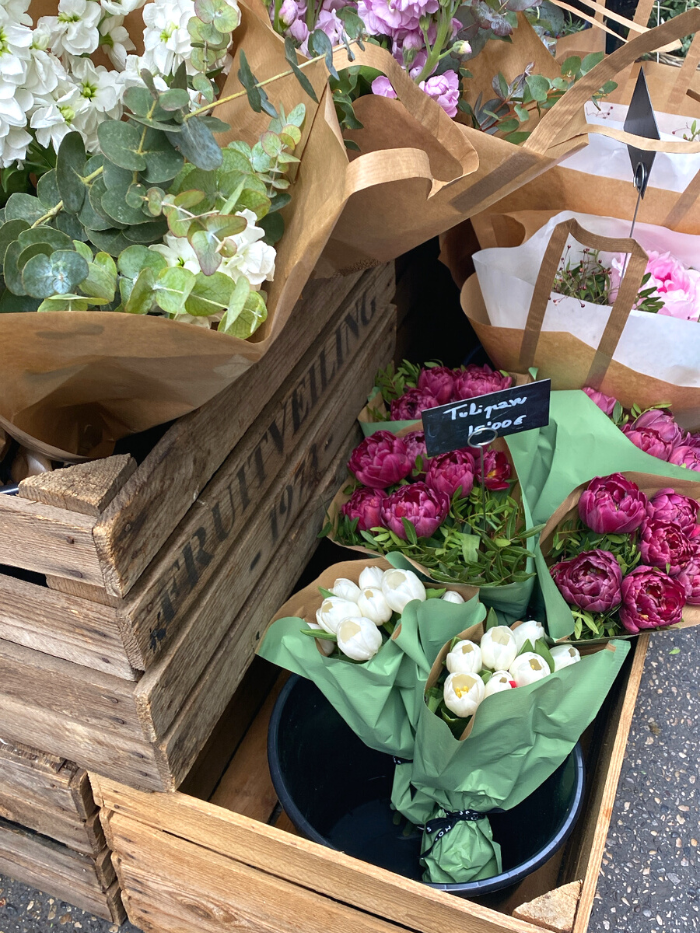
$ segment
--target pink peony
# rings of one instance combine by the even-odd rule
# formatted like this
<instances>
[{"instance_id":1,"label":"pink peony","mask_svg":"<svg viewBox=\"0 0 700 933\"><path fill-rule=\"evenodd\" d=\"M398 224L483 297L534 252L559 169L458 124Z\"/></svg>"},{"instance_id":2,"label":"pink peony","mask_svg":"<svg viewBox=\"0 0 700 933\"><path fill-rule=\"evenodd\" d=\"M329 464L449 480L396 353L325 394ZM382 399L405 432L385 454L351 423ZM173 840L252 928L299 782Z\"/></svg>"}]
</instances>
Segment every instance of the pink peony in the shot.
<instances>
[{"instance_id":1,"label":"pink peony","mask_svg":"<svg viewBox=\"0 0 700 933\"><path fill-rule=\"evenodd\" d=\"M390 411L391 420L420 420L423 410L430 408L437 407L438 403L436 399L429 393L416 387L417 388L410 388L401 396L391 402Z\"/></svg>"},{"instance_id":2,"label":"pink peony","mask_svg":"<svg viewBox=\"0 0 700 933\"><path fill-rule=\"evenodd\" d=\"M467 498L472 490L474 483L475 463L474 458L468 450L456 450L432 458L427 472L426 483L432 489L445 494L451 498L461 486L460 498Z\"/></svg>"},{"instance_id":3,"label":"pink peony","mask_svg":"<svg viewBox=\"0 0 700 933\"><path fill-rule=\"evenodd\" d=\"M687 603L694 605L700 605L700 548L696 544L693 556L690 561L675 578L685 589Z\"/></svg>"},{"instance_id":4,"label":"pink peony","mask_svg":"<svg viewBox=\"0 0 700 933\"><path fill-rule=\"evenodd\" d=\"M632 423L624 425L622 429L624 434L640 449L660 459L668 461L674 449L682 443L683 434L672 415L662 410L654 409L643 413Z\"/></svg>"},{"instance_id":5,"label":"pink peony","mask_svg":"<svg viewBox=\"0 0 700 933\"><path fill-rule=\"evenodd\" d=\"M696 500L686 496L678 494L671 488L665 488L656 493L649 501L647 507L647 514L649 518L667 522L675 522L685 531L691 530L697 523L698 512L700 511L700 504Z\"/></svg>"},{"instance_id":6,"label":"pink peony","mask_svg":"<svg viewBox=\"0 0 700 933\"><path fill-rule=\"evenodd\" d=\"M351 497L341 508L342 514L353 520L358 519L357 530L366 531L382 525L380 510L382 500L387 497L387 493L382 489L376 489L361 487L354 491Z\"/></svg>"},{"instance_id":7,"label":"pink peony","mask_svg":"<svg viewBox=\"0 0 700 933\"><path fill-rule=\"evenodd\" d=\"M455 378L454 399L458 401L472 398L511 387L512 383L512 378L495 371L487 364L480 366L471 363L465 370L455 372Z\"/></svg>"},{"instance_id":8,"label":"pink peony","mask_svg":"<svg viewBox=\"0 0 700 933\"><path fill-rule=\"evenodd\" d=\"M427 454L424 431L413 431L401 436L407 446L408 457L412 464L412 470L416 470L416 460L420 455L422 462L421 476L425 474L429 461Z\"/></svg>"},{"instance_id":9,"label":"pink peony","mask_svg":"<svg viewBox=\"0 0 700 933\"><path fill-rule=\"evenodd\" d=\"M451 401L453 395L455 375L453 371L449 368L444 366L426 368L421 370L418 381L418 388L426 392L430 395L434 397L439 405L445 404Z\"/></svg>"},{"instance_id":10,"label":"pink peony","mask_svg":"<svg viewBox=\"0 0 700 933\"><path fill-rule=\"evenodd\" d=\"M375 95L395 99L397 98L397 94L388 78L384 76L379 76L374 79L371 86L372 92Z\"/></svg>"},{"instance_id":11,"label":"pink peony","mask_svg":"<svg viewBox=\"0 0 700 933\"><path fill-rule=\"evenodd\" d=\"M674 449L669 458L669 462L688 469L700 472L700 448L694 446L682 445Z\"/></svg>"},{"instance_id":12,"label":"pink peony","mask_svg":"<svg viewBox=\"0 0 700 933\"><path fill-rule=\"evenodd\" d=\"M608 396L598 391L588 387L584 387L583 390L588 396L607 416L611 416L617 401L614 397Z\"/></svg>"},{"instance_id":13,"label":"pink peony","mask_svg":"<svg viewBox=\"0 0 700 933\"><path fill-rule=\"evenodd\" d=\"M694 434L690 433L683 439L683 446L687 446L693 448L700 449L700 434Z\"/></svg>"},{"instance_id":14,"label":"pink peony","mask_svg":"<svg viewBox=\"0 0 700 933\"><path fill-rule=\"evenodd\" d=\"M348 468L363 485L375 488L383 488L397 483L411 472L412 467L405 442L400 438L388 431L378 431L363 440L354 450L348 463Z\"/></svg>"},{"instance_id":15,"label":"pink peony","mask_svg":"<svg viewBox=\"0 0 700 933\"><path fill-rule=\"evenodd\" d=\"M597 534L629 533L639 528L646 516L647 498L636 485L619 473L608 476L593 478L579 499L579 514L582 521Z\"/></svg>"},{"instance_id":16,"label":"pink peony","mask_svg":"<svg viewBox=\"0 0 700 933\"><path fill-rule=\"evenodd\" d=\"M652 276L644 287L648 288L655 287L660 298L664 301L664 305L657 313L685 320L698 321L700 314L700 272L686 268L683 263L673 258L668 252L661 253L651 250L648 254L647 272Z\"/></svg>"},{"instance_id":17,"label":"pink peony","mask_svg":"<svg viewBox=\"0 0 700 933\"><path fill-rule=\"evenodd\" d=\"M484 465L485 477L482 481L481 470L481 459L477 452L474 456L475 466L475 476L488 490L495 491L509 489L509 481L512 473L511 466L506 456L503 452L489 449L484 452Z\"/></svg>"},{"instance_id":18,"label":"pink peony","mask_svg":"<svg viewBox=\"0 0 700 933\"><path fill-rule=\"evenodd\" d=\"M688 536L679 524L653 519L647 519L641 527L641 536L639 544L642 560L644 564L665 569L670 575L675 576L689 563L694 553L694 548Z\"/></svg>"},{"instance_id":19,"label":"pink peony","mask_svg":"<svg viewBox=\"0 0 700 933\"><path fill-rule=\"evenodd\" d=\"M551 575L567 603L591 612L606 612L619 604L621 600L622 571L618 562L612 553L598 549L582 552L572 559L557 563L551 569Z\"/></svg>"},{"instance_id":20,"label":"pink peony","mask_svg":"<svg viewBox=\"0 0 700 933\"><path fill-rule=\"evenodd\" d=\"M460 96L459 83L459 78L456 72L449 69L442 74L431 77L424 81L420 82L419 87L439 104L449 117L453 118L457 115Z\"/></svg>"},{"instance_id":21,"label":"pink peony","mask_svg":"<svg viewBox=\"0 0 700 933\"><path fill-rule=\"evenodd\" d=\"M381 502L381 512L382 524L402 539L406 540L406 532L402 519L406 518L414 525L418 538L430 537L442 523L448 514L450 503L449 497L443 493L435 491L422 482L418 482L402 486Z\"/></svg>"},{"instance_id":22,"label":"pink peony","mask_svg":"<svg viewBox=\"0 0 700 933\"><path fill-rule=\"evenodd\" d=\"M671 625L681 621L685 601L685 588L682 583L670 577L660 569L641 565L636 568L622 580L622 605L619 611L620 620L625 629L635 635L640 631Z\"/></svg>"}]
</instances>

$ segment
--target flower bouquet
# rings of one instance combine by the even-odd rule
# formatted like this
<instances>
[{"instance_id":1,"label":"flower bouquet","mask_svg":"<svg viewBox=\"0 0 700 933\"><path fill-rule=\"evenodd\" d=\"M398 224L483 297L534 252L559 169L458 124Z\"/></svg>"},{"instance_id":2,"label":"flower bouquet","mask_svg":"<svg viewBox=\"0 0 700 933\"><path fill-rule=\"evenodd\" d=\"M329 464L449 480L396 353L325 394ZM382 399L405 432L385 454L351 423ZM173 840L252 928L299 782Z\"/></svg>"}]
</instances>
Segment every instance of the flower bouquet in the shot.
<instances>
[{"instance_id":1,"label":"flower bouquet","mask_svg":"<svg viewBox=\"0 0 700 933\"><path fill-rule=\"evenodd\" d=\"M574 622L574 639L604 638L682 624L694 625L700 621L700 553L700 482L674 480L670 487L666 478L634 473L617 473L606 477L597 477L573 492L554 513L542 533L541 546L555 584L570 608Z\"/></svg>"}]
</instances>

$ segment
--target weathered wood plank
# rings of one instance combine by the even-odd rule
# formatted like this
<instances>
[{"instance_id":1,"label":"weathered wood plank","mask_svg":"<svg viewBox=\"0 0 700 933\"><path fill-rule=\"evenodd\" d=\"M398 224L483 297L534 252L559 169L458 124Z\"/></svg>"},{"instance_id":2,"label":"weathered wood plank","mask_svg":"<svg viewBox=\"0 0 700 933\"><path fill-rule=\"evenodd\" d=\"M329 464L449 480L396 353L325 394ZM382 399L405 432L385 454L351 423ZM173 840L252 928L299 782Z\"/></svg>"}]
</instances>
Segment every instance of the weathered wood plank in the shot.
<instances>
[{"instance_id":1,"label":"weathered wood plank","mask_svg":"<svg viewBox=\"0 0 700 933\"><path fill-rule=\"evenodd\" d=\"M174 837L174 851L185 840L207 850L206 859L211 852L236 860L305 888L317 890L320 886L338 901L381 916L402 926L425 933L443 933L462 930L471 933L541 933L538 927L496 913L483 906L451 896L354 858L183 794L145 794L91 774L97 802L104 807L103 823L109 814L105 833L118 857L126 856L122 839L143 832L142 827L153 827ZM118 818L128 820L119 824L119 833L110 828ZM346 924L341 930L353 930L352 924ZM181 855L179 863L186 866L187 860ZM118 874L126 859L117 864ZM183 889L192 890L185 880ZM224 902L232 905L233 901L227 897ZM164 862L160 870L165 875Z\"/></svg>"},{"instance_id":2,"label":"weathered wood plank","mask_svg":"<svg viewBox=\"0 0 700 933\"><path fill-rule=\"evenodd\" d=\"M93 536L94 518L13 496L2 495L0 499L0 563L41 573L73 578L95 586L104 587L104 580Z\"/></svg>"},{"instance_id":3,"label":"weathered wood plank","mask_svg":"<svg viewBox=\"0 0 700 933\"><path fill-rule=\"evenodd\" d=\"M98 815L94 813L87 821L80 820L75 812L68 812L46 808L38 802L17 794L19 790L0 781L0 817L28 828L51 838L82 854L97 856L106 846Z\"/></svg>"},{"instance_id":4,"label":"weathered wood plank","mask_svg":"<svg viewBox=\"0 0 700 933\"><path fill-rule=\"evenodd\" d=\"M389 310L389 299L393 289L391 276L385 270L382 278L370 280L359 294L353 293L341 308L343 315L328 326L322 336L306 354L291 376L240 441L124 602L123 613L140 647L145 667L149 667L176 637L191 606L197 602L206 586L226 558L227 549L254 516L258 506L290 459L304 444L303 435L329 402L343 403L337 386L357 364L354 358L382 319L394 313ZM360 398L358 410L365 400L355 385L352 398ZM352 401L348 398L344 417L356 417L349 410Z\"/></svg>"},{"instance_id":5,"label":"weathered wood plank","mask_svg":"<svg viewBox=\"0 0 700 933\"><path fill-rule=\"evenodd\" d=\"M69 787L73 803L77 812L83 820L87 820L95 813L97 809L92 792L88 774L84 769L73 766L74 772L70 782Z\"/></svg>"},{"instance_id":6,"label":"weathered wood plank","mask_svg":"<svg viewBox=\"0 0 700 933\"><path fill-rule=\"evenodd\" d=\"M107 589L114 595L125 596L170 535L176 522L182 517L241 436L275 393L342 301L353 289L361 276L355 275L329 282L311 282L285 329L284 337L275 342L262 361L251 368L242 383L238 381L202 408L178 420L162 439L110 505L95 528L95 538L103 564ZM183 458L182 451L187 450L190 455Z\"/></svg>"},{"instance_id":7,"label":"weathered wood plank","mask_svg":"<svg viewBox=\"0 0 700 933\"><path fill-rule=\"evenodd\" d=\"M326 509L346 473L346 459L359 438L359 425L355 425L336 460L291 529L287 531L266 571L260 578L255 590L235 619L214 653L212 660L187 698L165 738L155 746L164 780L169 779L171 789L177 788L191 767L200 749L213 729L252 660L257 642L275 612L288 596L314 550ZM251 573L257 568L255 564L248 569ZM245 563L240 572L245 572Z\"/></svg>"},{"instance_id":8,"label":"weathered wood plank","mask_svg":"<svg viewBox=\"0 0 700 933\"><path fill-rule=\"evenodd\" d=\"M392 357L394 330L392 320L377 332L373 329L367 349L355 359L314 423L299 442L298 451L291 450L288 463L274 479L265 497L255 498L243 513L246 521L237 536L230 536L234 546L223 550L218 562L219 572L211 578L192 609L180 636L171 643L170 650L145 672L135 691L137 705L147 736L153 740L162 738L216 649L217 645L256 584L257 579L283 543L286 531L304 504L315 495L319 480L337 457L337 448L354 423L356 414L371 385L377 368Z\"/></svg>"},{"instance_id":9,"label":"weathered wood plank","mask_svg":"<svg viewBox=\"0 0 700 933\"><path fill-rule=\"evenodd\" d=\"M26 478L19 485L19 496L24 498L76 512L94 516L100 515L136 469L137 463L130 455L124 454L76 465Z\"/></svg>"},{"instance_id":10,"label":"weathered wood plank","mask_svg":"<svg viewBox=\"0 0 700 933\"><path fill-rule=\"evenodd\" d=\"M128 658L117 618L117 612L112 608L60 593L53 590L17 579L0 573L0 638L69 661L126 679L134 680L137 676Z\"/></svg>"}]
</instances>

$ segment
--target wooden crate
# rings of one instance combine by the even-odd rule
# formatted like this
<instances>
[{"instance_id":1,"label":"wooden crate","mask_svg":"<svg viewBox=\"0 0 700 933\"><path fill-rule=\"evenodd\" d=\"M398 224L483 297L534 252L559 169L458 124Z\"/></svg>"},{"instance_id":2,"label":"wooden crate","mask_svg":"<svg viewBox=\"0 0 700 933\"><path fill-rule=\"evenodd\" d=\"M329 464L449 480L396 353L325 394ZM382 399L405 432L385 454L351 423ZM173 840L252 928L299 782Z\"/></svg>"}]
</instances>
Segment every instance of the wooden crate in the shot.
<instances>
[{"instance_id":1,"label":"wooden crate","mask_svg":"<svg viewBox=\"0 0 700 933\"><path fill-rule=\"evenodd\" d=\"M23 746L17 746L0 739L0 872L58 897L97 916L120 924L125 918L120 893L86 771L63 759Z\"/></svg>"},{"instance_id":2,"label":"wooden crate","mask_svg":"<svg viewBox=\"0 0 700 933\"><path fill-rule=\"evenodd\" d=\"M268 722L279 684L277 670L256 659L218 728L209 748L181 791L173 794L146 794L91 774L91 778L130 920L148 933L219 933L242 929L263 933L327 933L332 930L359 933L440 933L462 930L472 933L541 933L542 929L586 932L633 710L643 670L648 636L640 637L599 717L586 734L588 789L584 812L568 845L508 895L489 895L478 903L435 890L299 837L279 807L267 768L266 743Z\"/></svg>"},{"instance_id":3,"label":"wooden crate","mask_svg":"<svg viewBox=\"0 0 700 933\"><path fill-rule=\"evenodd\" d=\"M383 266L354 276L313 283L274 347L248 375L204 407L174 423L138 468L124 455L23 481L19 497L0 496L0 580L0 733L15 741L26 741L107 776L138 787L168 791L179 785L217 722L250 661L260 629L290 591L314 547L325 509L342 479L348 454L360 437L355 419L373 383L375 371L392 357L395 338L392 266ZM20 580L14 567L32 572Z\"/></svg>"}]
</instances>

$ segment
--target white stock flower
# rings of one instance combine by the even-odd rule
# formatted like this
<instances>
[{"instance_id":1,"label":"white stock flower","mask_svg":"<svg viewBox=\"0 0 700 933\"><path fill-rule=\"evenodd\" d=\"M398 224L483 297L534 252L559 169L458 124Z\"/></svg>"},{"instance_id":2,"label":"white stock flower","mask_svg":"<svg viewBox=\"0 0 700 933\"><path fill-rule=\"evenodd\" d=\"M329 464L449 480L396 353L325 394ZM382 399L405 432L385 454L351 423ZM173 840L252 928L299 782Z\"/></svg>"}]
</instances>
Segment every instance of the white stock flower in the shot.
<instances>
[{"instance_id":1,"label":"white stock flower","mask_svg":"<svg viewBox=\"0 0 700 933\"><path fill-rule=\"evenodd\" d=\"M37 140L41 146L47 148L51 145L57 152L63 138L74 129L73 124L80 95L77 87L67 76L59 79L57 87L54 93L58 95L58 101L51 97L35 99L30 125L35 131Z\"/></svg>"},{"instance_id":2,"label":"white stock flower","mask_svg":"<svg viewBox=\"0 0 700 933\"><path fill-rule=\"evenodd\" d=\"M122 113L116 85L113 79L114 73L109 71L103 66L95 66L87 57L73 61L73 73L78 91L78 96L73 104L75 108L74 127L80 131L85 141L86 147L89 151L96 151L99 147L97 136L98 125L109 117L117 119Z\"/></svg>"},{"instance_id":3,"label":"white stock flower","mask_svg":"<svg viewBox=\"0 0 700 933\"><path fill-rule=\"evenodd\" d=\"M524 686L535 682L545 678L550 674L550 669L546 661L540 656L532 652L526 652L515 659L514 663L509 667L509 672L518 687Z\"/></svg>"},{"instance_id":4,"label":"white stock flower","mask_svg":"<svg viewBox=\"0 0 700 933\"><path fill-rule=\"evenodd\" d=\"M448 671L452 673L470 673L477 674L482 668L482 654L480 646L469 640L461 640L455 644L451 651L447 654L445 663Z\"/></svg>"},{"instance_id":5,"label":"white stock flower","mask_svg":"<svg viewBox=\"0 0 700 933\"><path fill-rule=\"evenodd\" d=\"M101 5L104 12L114 16L124 16L132 12L141 8L145 5L146 0L101 0Z\"/></svg>"},{"instance_id":6,"label":"white stock flower","mask_svg":"<svg viewBox=\"0 0 700 933\"><path fill-rule=\"evenodd\" d=\"M360 595L358 601L358 607L364 617L369 619L378 626L382 625L390 620L392 615L392 611L381 589L377 587L366 587L360 591Z\"/></svg>"},{"instance_id":7,"label":"white stock flower","mask_svg":"<svg viewBox=\"0 0 700 933\"><path fill-rule=\"evenodd\" d=\"M370 620L362 617L345 619L339 626L337 632L337 643L340 650L351 659L359 661L368 661L377 653L382 644L382 636L376 625Z\"/></svg>"},{"instance_id":8,"label":"white stock flower","mask_svg":"<svg viewBox=\"0 0 700 933\"><path fill-rule=\"evenodd\" d=\"M241 275L245 276L253 288L258 288L265 281L272 281L274 274L276 253L275 249L262 241L266 231L256 225L257 218L253 211L246 209L236 212L238 216L245 218L247 222L246 228L239 234L226 238L236 244L236 252L232 257L223 260L220 271L224 272L235 280Z\"/></svg>"},{"instance_id":9,"label":"white stock flower","mask_svg":"<svg viewBox=\"0 0 700 933\"><path fill-rule=\"evenodd\" d=\"M129 52L134 51L136 47L131 39L127 30L123 25L124 16L113 15L108 17L101 22L99 27L100 39L100 46L107 55L115 69L121 72L125 69Z\"/></svg>"},{"instance_id":10,"label":"white stock flower","mask_svg":"<svg viewBox=\"0 0 700 933\"><path fill-rule=\"evenodd\" d=\"M18 86L24 83L31 54L30 48L32 43L32 30L14 20L10 12L0 5L0 84Z\"/></svg>"},{"instance_id":11,"label":"white stock flower","mask_svg":"<svg viewBox=\"0 0 700 933\"><path fill-rule=\"evenodd\" d=\"M12 84L6 83L0 77L0 163L3 168L13 165L17 160L24 160L31 138L25 129L27 121L27 113L33 102L33 98L30 93Z\"/></svg>"},{"instance_id":12,"label":"white stock flower","mask_svg":"<svg viewBox=\"0 0 700 933\"><path fill-rule=\"evenodd\" d=\"M466 718L474 714L485 696L485 688L483 682L478 674L464 673L452 673L446 678L443 694L445 706L459 718Z\"/></svg>"},{"instance_id":13,"label":"white stock flower","mask_svg":"<svg viewBox=\"0 0 700 933\"><path fill-rule=\"evenodd\" d=\"M379 567L373 566L367 566L361 571L359 579L359 585L360 589L372 587L377 587L381 589L384 572Z\"/></svg>"},{"instance_id":14,"label":"white stock flower","mask_svg":"<svg viewBox=\"0 0 700 933\"><path fill-rule=\"evenodd\" d=\"M38 27L48 29L51 37L51 49L57 56L70 55L76 56L89 55L97 49L99 42L98 24L102 15L100 4L95 0L59 0L57 16L43 17L38 22Z\"/></svg>"},{"instance_id":15,"label":"white stock flower","mask_svg":"<svg viewBox=\"0 0 700 933\"><path fill-rule=\"evenodd\" d=\"M195 274L201 271L199 261L191 245L185 237L176 237L169 233L164 235L164 243L151 245L149 249L159 253L164 257L169 267L180 266Z\"/></svg>"},{"instance_id":16,"label":"white stock flower","mask_svg":"<svg viewBox=\"0 0 700 933\"><path fill-rule=\"evenodd\" d=\"M545 638L545 630L541 623L535 620L530 620L522 623L512 630L514 636L518 651L521 650L526 641L530 641L531 646L534 648L538 639Z\"/></svg>"},{"instance_id":17,"label":"white stock flower","mask_svg":"<svg viewBox=\"0 0 700 933\"><path fill-rule=\"evenodd\" d=\"M14 165L17 161L22 162L26 157L28 147L32 141L32 137L21 127L10 127L6 135L0 139L0 167L4 168Z\"/></svg>"},{"instance_id":18,"label":"white stock flower","mask_svg":"<svg viewBox=\"0 0 700 933\"><path fill-rule=\"evenodd\" d=\"M346 578L337 578L334 583L331 591L335 596L357 603L360 595L360 588L352 581Z\"/></svg>"},{"instance_id":19,"label":"white stock flower","mask_svg":"<svg viewBox=\"0 0 700 933\"><path fill-rule=\"evenodd\" d=\"M316 614L316 622L327 631L333 634L337 634L338 627L344 620L351 619L360 618L361 614L356 603L335 596L324 599Z\"/></svg>"},{"instance_id":20,"label":"white stock flower","mask_svg":"<svg viewBox=\"0 0 700 933\"><path fill-rule=\"evenodd\" d=\"M31 0L0 0L0 9L6 12L12 22L31 27L32 25L32 18L27 12L29 8Z\"/></svg>"},{"instance_id":21,"label":"white stock flower","mask_svg":"<svg viewBox=\"0 0 700 933\"><path fill-rule=\"evenodd\" d=\"M458 592L449 590L442 596L442 600L456 604L463 604L465 601L463 597Z\"/></svg>"},{"instance_id":22,"label":"white stock flower","mask_svg":"<svg viewBox=\"0 0 700 933\"><path fill-rule=\"evenodd\" d=\"M514 635L510 628L506 626L496 626L487 630L482 637L480 645L484 667L494 671L508 670L518 654L518 649Z\"/></svg>"},{"instance_id":23,"label":"white stock flower","mask_svg":"<svg viewBox=\"0 0 700 933\"><path fill-rule=\"evenodd\" d=\"M485 687L485 697L487 697L503 691L513 689L512 682L513 678L508 670L499 670L494 672Z\"/></svg>"},{"instance_id":24,"label":"white stock flower","mask_svg":"<svg viewBox=\"0 0 700 933\"><path fill-rule=\"evenodd\" d=\"M571 645L559 645L549 649L554 662L556 672L580 661L581 657L578 649Z\"/></svg>"},{"instance_id":25,"label":"white stock flower","mask_svg":"<svg viewBox=\"0 0 700 933\"><path fill-rule=\"evenodd\" d=\"M426 592L423 584L414 572L397 569L385 571L382 580L381 588L387 602L391 609L398 613L402 613L406 605L414 599L425 601L426 597Z\"/></svg>"},{"instance_id":26,"label":"white stock flower","mask_svg":"<svg viewBox=\"0 0 700 933\"><path fill-rule=\"evenodd\" d=\"M38 97L44 98L49 95L53 95L57 88L60 80L67 80L67 75L65 69L57 57L33 44L31 54L23 87Z\"/></svg>"},{"instance_id":27,"label":"white stock flower","mask_svg":"<svg viewBox=\"0 0 700 933\"><path fill-rule=\"evenodd\" d=\"M156 0L144 6L143 19L146 27L144 31L144 67L165 75L173 74L181 63L188 60L192 52L191 38L187 29L188 21L195 15L194 0Z\"/></svg>"}]
</instances>

